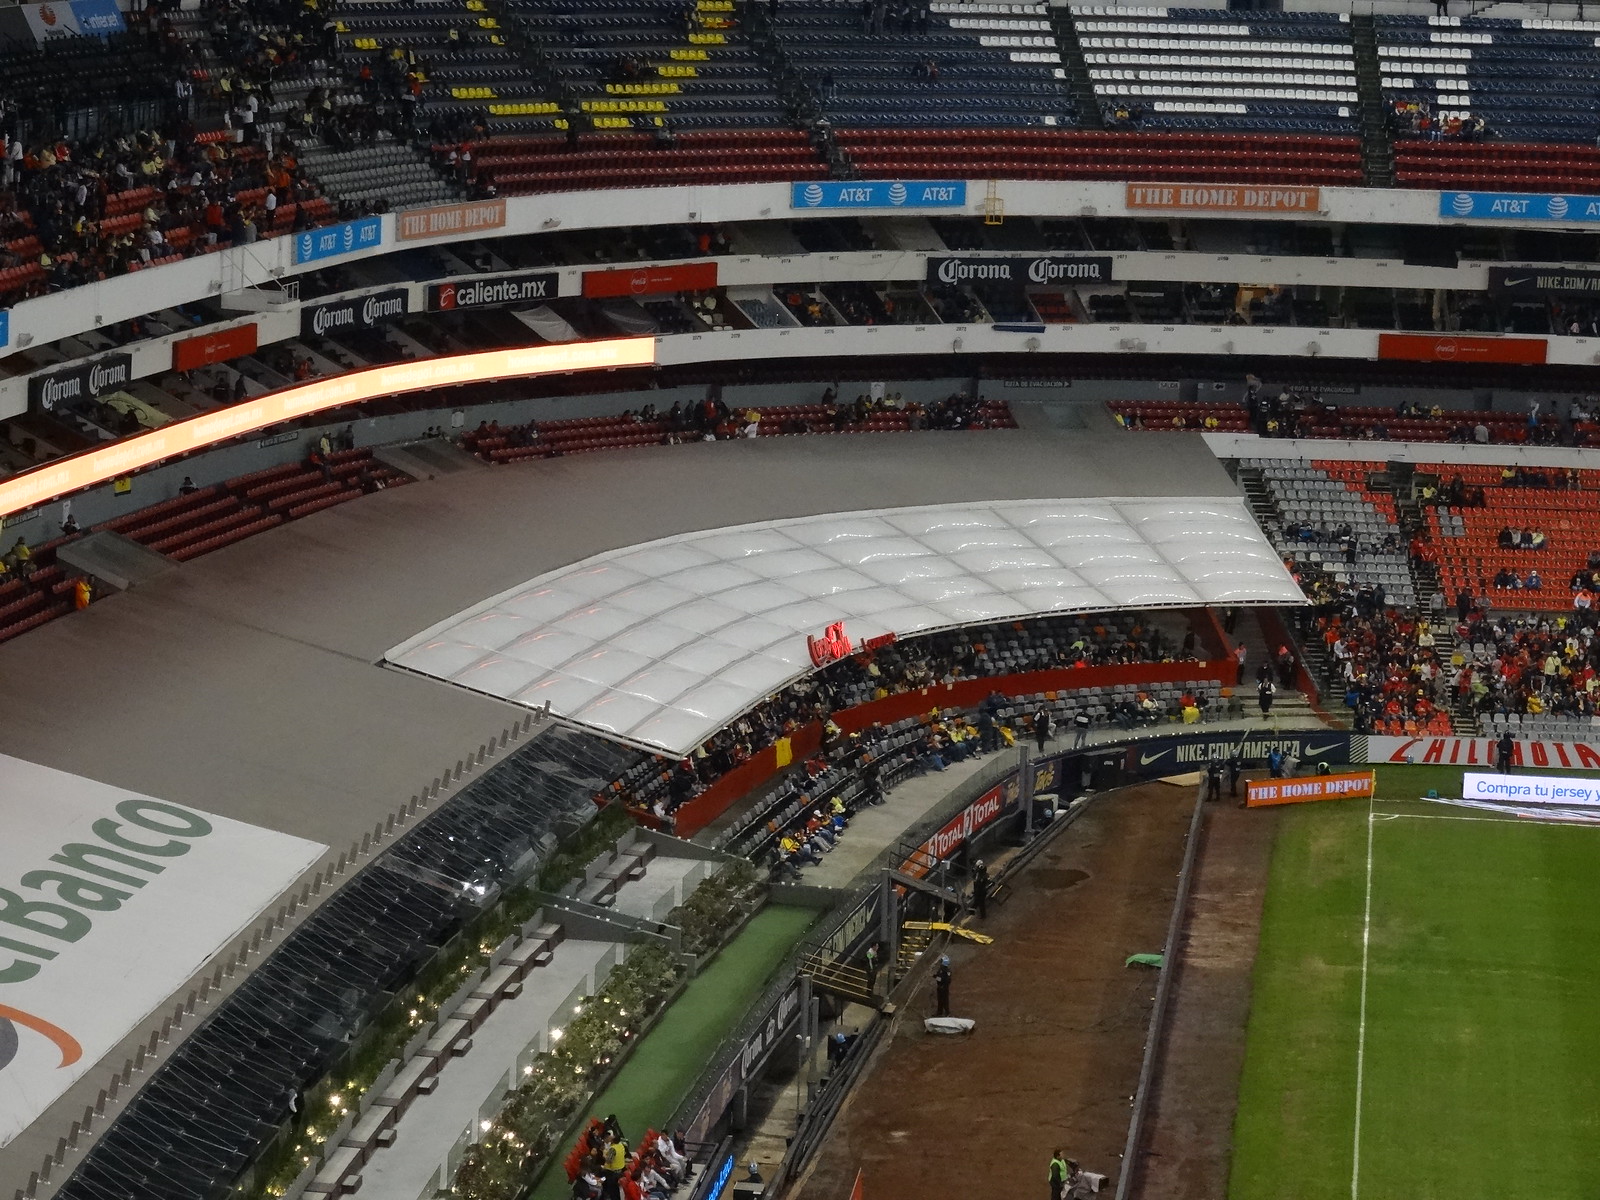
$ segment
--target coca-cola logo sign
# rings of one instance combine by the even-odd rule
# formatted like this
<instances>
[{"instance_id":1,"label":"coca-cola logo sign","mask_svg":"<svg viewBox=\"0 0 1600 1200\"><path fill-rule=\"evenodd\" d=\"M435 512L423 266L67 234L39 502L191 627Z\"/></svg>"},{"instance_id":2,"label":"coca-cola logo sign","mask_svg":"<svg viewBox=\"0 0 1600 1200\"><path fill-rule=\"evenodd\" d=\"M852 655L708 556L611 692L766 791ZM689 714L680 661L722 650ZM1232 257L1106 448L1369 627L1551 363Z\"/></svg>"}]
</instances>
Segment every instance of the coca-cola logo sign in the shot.
<instances>
[{"instance_id":1,"label":"coca-cola logo sign","mask_svg":"<svg viewBox=\"0 0 1600 1200\"><path fill-rule=\"evenodd\" d=\"M845 633L843 622L837 622L828 626L821 638L808 636L807 641L809 654L815 666L822 667L846 657L851 653L853 648L851 640Z\"/></svg>"},{"instance_id":2,"label":"coca-cola logo sign","mask_svg":"<svg viewBox=\"0 0 1600 1200\"><path fill-rule=\"evenodd\" d=\"M403 287L337 301L310 305L302 310L302 336L324 337L341 331L370 330L395 321L409 312L407 291Z\"/></svg>"},{"instance_id":3,"label":"coca-cola logo sign","mask_svg":"<svg viewBox=\"0 0 1600 1200\"><path fill-rule=\"evenodd\" d=\"M115 353L31 377L29 381L29 402L44 411L51 411L104 395L125 388L132 380L132 359L129 353Z\"/></svg>"},{"instance_id":4,"label":"coca-cola logo sign","mask_svg":"<svg viewBox=\"0 0 1600 1200\"><path fill-rule=\"evenodd\" d=\"M1019 285L1068 285L1082 283L1106 283L1113 279L1113 258L1106 256L1035 255L993 255L989 256L952 256L930 257L927 261L927 282L952 286L988 282L1009 283Z\"/></svg>"}]
</instances>

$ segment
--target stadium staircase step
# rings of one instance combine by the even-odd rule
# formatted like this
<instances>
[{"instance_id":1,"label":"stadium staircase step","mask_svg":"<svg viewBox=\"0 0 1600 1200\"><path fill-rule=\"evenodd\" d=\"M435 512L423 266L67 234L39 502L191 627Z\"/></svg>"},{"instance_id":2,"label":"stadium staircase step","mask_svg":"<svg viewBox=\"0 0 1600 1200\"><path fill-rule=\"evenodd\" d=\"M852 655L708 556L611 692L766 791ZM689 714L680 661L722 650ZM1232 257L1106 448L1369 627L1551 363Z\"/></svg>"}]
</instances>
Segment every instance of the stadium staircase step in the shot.
<instances>
[{"instance_id":1,"label":"stadium staircase step","mask_svg":"<svg viewBox=\"0 0 1600 1200\"><path fill-rule=\"evenodd\" d=\"M1372 14L1351 14L1351 30L1355 53L1356 83L1359 100L1365 180L1369 187L1391 187L1394 183L1394 156L1392 139L1381 84L1381 68L1378 56L1375 23Z\"/></svg>"},{"instance_id":2,"label":"stadium staircase step","mask_svg":"<svg viewBox=\"0 0 1600 1200\"><path fill-rule=\"evenodd\" d=\"M789 119L798 128L808 129L813 148L828 165L830 178L846 180L861 178L861 172L846 148L835 136L831 125L818 119L826 114L827 100L819 86L808 83L796 67L772 29L769 6L763 2L743 5L746 28L752 49L771 77L773 88Z\"/></svg>"},{"instance_id":3,"label":"stadium staircase step","mask_svg":"<svg viewBox=\"0 0 1600 1200\"><path fill-rule=\"evenodd\" d=\"M902 932L898 945L896 972L897 977L904 974L915 967L920 957L927 949L931 943L931 935L928 931L908 930Z\"/></svg>"},{"instance_id":4,"label":"stadium staircase step","mask_svg":"<svg viewBox=\"0 0 1600 1200\"><path fill-rule=\"evenodd\" d=\"M1064 5L1050 8L1050 20L1055 33L1063 66L1067 73L1080 127L1089 130L1104 130L1105 126L1100 107L1073 20L1071 9Z\"/></svg>"},{"instance_id":5,"label":"stadium staircase step","mask_svg":"<svg viewBox=\"0 0 1600 1200\"><path fill-rule=\"evenodd\" d=\"M809 977L815 987L852 1001L874 1007L878 1006L880 999L872 994L865 971L860 968L838 960L827 961L814 953L800 963L799 972Z\"/></svg>"}]
</instances>

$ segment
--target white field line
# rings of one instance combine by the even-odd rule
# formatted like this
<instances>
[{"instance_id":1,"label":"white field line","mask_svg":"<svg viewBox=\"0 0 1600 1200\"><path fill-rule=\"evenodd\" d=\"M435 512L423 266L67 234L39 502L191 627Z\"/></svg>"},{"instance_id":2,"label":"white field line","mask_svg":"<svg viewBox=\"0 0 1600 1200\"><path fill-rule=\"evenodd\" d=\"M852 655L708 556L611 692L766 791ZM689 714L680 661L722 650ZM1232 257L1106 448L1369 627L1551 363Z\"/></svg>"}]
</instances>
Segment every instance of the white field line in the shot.
<instances>
[{"instance_id":1,"label":"white field line","mask_svg":"<svg viewBox=\"0 0 1600 1200\"><path fill-rule=\"evenodd\" d=\"M1369 798L1366 863L1365 900L1362 939L1362 958L1356 1077L1351 1189L1352 1200L1358 1200L1361 1144L1361 1130L1369 964L1373 871L1373 849L1375 826L1374 804Z\"/></svg>"},{"instance_id":2,"label":"white field line","mask_svg":"<svg viewBox=\"0 0 1600 1200\"><path fill-rule=\"evenodd\" d=\"M1508 818L1504 817L1475 817L1439 814L1405 813L1378 813L1373 819L1379 821L1401 820L1400 819L1512 824L1524 827L1537 826L1556 826L1572 828L1600 829L1600 823L1588 821L1568 821L1547 817Z\"/></svg>"}]
</instances>

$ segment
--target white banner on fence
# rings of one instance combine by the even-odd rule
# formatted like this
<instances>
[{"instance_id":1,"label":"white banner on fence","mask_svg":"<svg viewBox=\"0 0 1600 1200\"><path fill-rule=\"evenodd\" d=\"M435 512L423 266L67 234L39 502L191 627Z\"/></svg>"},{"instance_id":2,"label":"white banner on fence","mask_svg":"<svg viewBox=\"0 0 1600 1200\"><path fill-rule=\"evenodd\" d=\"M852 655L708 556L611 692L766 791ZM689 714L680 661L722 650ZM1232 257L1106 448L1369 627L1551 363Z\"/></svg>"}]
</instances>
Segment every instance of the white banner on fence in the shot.
<instances>
[{"instance_id":1,"label":"white banner on fence","mask_svg":"<svg viewBox=\"0 0 1600 1200\"><path fill-rule=\"evenodd\" d=\"M1366 763L1406 763L1492 767L1496 765L1498 739L1486 738L1437 737L1411 738L1373 735L1366 738ZM1511 766L1521 768L1600 770L1600 741L1560 741L1521 739L1514 742ZM1353 739L1353 750L1358 750L1361 738ZM1359 761L1354 751L1351 761Z\"/></svg>"},{"instance_id":2,"label":"white banner on fence","mask_svg":"<svg viewBox=\"0 0 1600 1200\"><path fill-rule=\"evenodd\" d=\"M0 1000L0 1147L10 1142L278 897L327 847L0 754Z\"/></svg>"},{"instance_id":3,"label":"white banner on fence","mask_svg":"<svg viewBox=\"0 0 1600 1200\"><path fill-rule=\"evenodd\" d=\"M1467 772L1463 776L1463 799L1513 805L1546 805L1600 807L1600 781L1569 777L1495 774Z\"/></svg>"}]
</instances>

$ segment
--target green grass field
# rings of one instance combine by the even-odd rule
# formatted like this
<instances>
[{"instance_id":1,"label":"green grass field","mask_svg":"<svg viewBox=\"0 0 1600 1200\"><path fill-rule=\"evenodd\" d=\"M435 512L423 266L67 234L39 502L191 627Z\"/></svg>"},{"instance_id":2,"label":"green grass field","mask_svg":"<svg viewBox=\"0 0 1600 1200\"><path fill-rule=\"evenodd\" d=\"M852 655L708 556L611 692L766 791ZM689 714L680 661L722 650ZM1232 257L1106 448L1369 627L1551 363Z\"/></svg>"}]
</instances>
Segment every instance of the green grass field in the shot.
<instances>
[{"instance_id":1,"label":"green grass field","mask_svg":"<svg viewBox=\"0 0 1600 1200\"><path fill-rule=\"evenodd\" d=\"M1459 808L1404 801L1426 793L1460 795L1460 767L1380 767L1378 801L1326 802L1285 809L1273 857L1255 977L1229 1187L1230 1200L1478 1200L1575 1200L1600 1196L1600 1089L1594 1078L1600 1045L1600 828L1483 818Z\"/></svg>"},{"instance_id":2,"label":"green grass field","mask_svg":"<svg viewBox=\"0 0 1600 1200\"><path fill-rule=\"evenodd\" d=\"M646 1129L668 1121L705 1065L759 997L769 978L817 917L815 910L769 904L694 978L635 1049L611 1083L595 1099L585 1117L615 1114L636 1146ZM571 1192L559 1162L567 1150L565 1146L534 1192L534 1200L558 1200Z\"/></svg>"}]
</instances>

